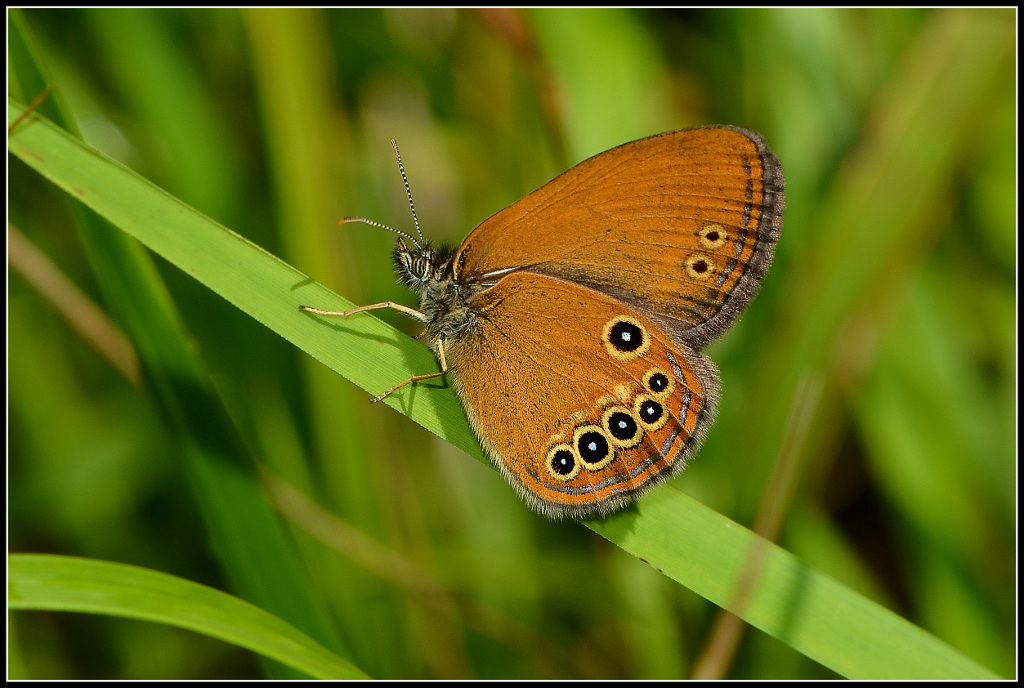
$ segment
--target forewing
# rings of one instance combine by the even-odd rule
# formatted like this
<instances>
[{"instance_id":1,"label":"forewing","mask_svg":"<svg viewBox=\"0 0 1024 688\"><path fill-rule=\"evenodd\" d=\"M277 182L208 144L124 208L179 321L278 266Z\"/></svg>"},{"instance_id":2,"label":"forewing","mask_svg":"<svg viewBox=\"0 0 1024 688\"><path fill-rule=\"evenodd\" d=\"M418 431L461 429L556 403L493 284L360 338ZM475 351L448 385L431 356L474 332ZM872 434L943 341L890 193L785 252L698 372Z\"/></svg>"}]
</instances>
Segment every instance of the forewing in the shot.
<instances>
[{"instance_id":1,"label":"forewing","mask_svg":"<svg viewBox=\"0 0 1024 688\"><path fill-rule=\"evenodd\" d=\"M751 299L770 264L779 232L784 201L784 179L779 161L757 133L737 128L710 127L668 133L625 144L586 160L479 225L463 243L455 262L459 280L489 286L516 270L530 270L591 286L656 317L662 326L698 350L722 332Z\"/></svg>"}]
</instances>

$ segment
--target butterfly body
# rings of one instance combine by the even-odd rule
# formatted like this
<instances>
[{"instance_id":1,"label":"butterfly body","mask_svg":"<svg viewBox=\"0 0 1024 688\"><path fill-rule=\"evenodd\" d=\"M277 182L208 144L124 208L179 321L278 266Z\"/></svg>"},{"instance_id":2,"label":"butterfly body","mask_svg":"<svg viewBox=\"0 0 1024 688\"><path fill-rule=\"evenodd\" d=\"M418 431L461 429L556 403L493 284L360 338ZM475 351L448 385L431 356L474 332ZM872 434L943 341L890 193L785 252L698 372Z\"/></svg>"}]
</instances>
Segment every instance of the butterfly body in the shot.
<instances>
[{"instance_id":1,"label":"butterfly body","mask_svg":"<svg viewBox=\"0 0 1024 688\"><path fill-rule=\"evenodd\" d=\"M785 189L781 165L758 133L732 127L708 127L667 133L628 143L588 159L480 224L457 249L399 241L393 256L399 279L420 294L418 313L405 308L426 323L427 335L462 401L472 427L494 463L528 503L545 515L579 517L612 511L682 470L712 424L719 394L719 376L712 362L699 351L728 327L754 295L769 266L780 231Z\"/></svg>"},{"instance_id":2,"label":"butterfly body","mask_svg":"<svg viewBox=\"0 0 1024 688\"><path fill-rule=\"evenodd\" d=\"M440 341L457 341L468 334L476 321L470 305L472 298L479 290L479 285L458 282L454 274L454 264L455 250L446 246L435 247L428 242L412 250L400 239L392 255L396 273L404 284L419 294L419 312L423 314L429 340L435 344Z\"/></svg>"}]
</instances>

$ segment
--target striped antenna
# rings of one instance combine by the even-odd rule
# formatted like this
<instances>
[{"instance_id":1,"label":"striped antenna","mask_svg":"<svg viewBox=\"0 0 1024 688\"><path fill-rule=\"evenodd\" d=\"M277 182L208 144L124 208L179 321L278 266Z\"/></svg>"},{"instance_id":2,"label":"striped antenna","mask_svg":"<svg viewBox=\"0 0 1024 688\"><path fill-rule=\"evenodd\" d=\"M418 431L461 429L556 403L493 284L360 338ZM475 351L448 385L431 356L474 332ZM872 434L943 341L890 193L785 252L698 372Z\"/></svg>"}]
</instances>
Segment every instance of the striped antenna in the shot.
<instances>
[{"instance_id":1,"label":"striped antenna","mask_svg":"<svg viewBox=\"0 0 1024 688\"><path fill-rule=\"evenodd\" d=\"M363 223L380 228L384 229L409 239L418 249L422 247L415 237L409 234L378 222L361 216L352 216L340 219L338 224L341 225L350 222L356 222Z\"/></svg>"},{"instance_id":2,"label":"striped antenna","mask_svg":"<svg viewBox=\"0 0 1024 688\"><path fill-rule=\"evenodd\" d=\"M410 188L396 141L392 138L391 143L395 151L397 161L406 191L409 204L413 217L419 240L410 234L396 229L376 221L360 216L352 216L343 218L339 221L339 225L351 222L358 222L384 229L409 239L420 250L426 242L421 231L414 206Z\"/></svg>"},{"instance_id":3,"label":"striped antenna","mask_svg":"<svg viewBox=\"0 0 1024 688\"><path fill-rule=\"evenodd\" d=\"M410 188L401 158L398 146L396 141L392 138L391 143L394 149L402 178L406 189L407 195L415 226L421 242L426 243L419 225L418 220L414 206ZM417 247L421 247L421 243L413 240Z\"/></svg>"}]
</instances>

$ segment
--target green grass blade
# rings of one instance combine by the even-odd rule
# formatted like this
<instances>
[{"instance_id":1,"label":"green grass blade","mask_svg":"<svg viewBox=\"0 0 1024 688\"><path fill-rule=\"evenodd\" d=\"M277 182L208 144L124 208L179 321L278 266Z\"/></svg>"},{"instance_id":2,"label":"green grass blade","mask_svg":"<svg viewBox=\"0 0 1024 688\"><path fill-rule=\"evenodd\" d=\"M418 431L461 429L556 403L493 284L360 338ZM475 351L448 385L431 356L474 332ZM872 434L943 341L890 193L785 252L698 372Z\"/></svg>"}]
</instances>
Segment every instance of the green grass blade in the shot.
<instances>
[{"instance_id":1,"label":"green grass blade","mask_svg":"<svg viewBox=\"0 0 1024 688\"><path fill-rule=\"evenodd\" d=\"M8 559L8 600L10 609L96 613L167 624L204 634L251 650L316 678L333 679L366 679L366 674L277 617L247 602L215 589L163 573L128 565L64 556L11 554Z\"/></svg>"},{"instance_id":2,"label":"green grass blade","mask_svg":"<svg viewBox=\"0 0 1024 688\"><path fill-rule=\"evenodd\" d=\"M586 522L593 530L719 606L728 609L749 556L763 556L763 564L757 584L739 614L746 621L849 679L999 678L913 624L797 560L793 555L770 543L670 486L651 492L639 502L635 512L629 508L605 520Z\"/></svg>"},{"instance_id":3,"label":"green grass blade","mask_svg":"<svg viewBox=\"0 0 1024 688\"><path fill-rule=\"evenodd\" d=\"M233 591L291 623L330 648L341 646L328 620L313 599L310 584L294 546L279 517L267 503L253 470L254 460L212 384L150 255L135 241L77 203L70 206L105 301L113 317L125 328L141 358L145 374L145 400L159 409L168 432L175 440L172 447L190 481L194 499L205 521L205 537ZM17 69L33 76L26 83L38 81L36 51L24 59ZM268 662L267 671L276 678L293 677L292 669ZM17 27L27 47L36 44L15 13L11 28ZM57 113L67 130L77 131L73 117L62 107Z\"/></svg>"},{"instance_id":4,"label":"green grass blade","mask_svg":"<svg viewBox=\"0 0 1024 688\"><path fill-rule=\"evenodd\" d=\"M342 322L309 317L296 309L301 302L328 308L344 308L350 304L265 251L219 225L42 119L26 122L9 141L10 150L64 190L275 331L373 394L410 374L435 368L428 349L370 316ZM992 674L913 625L803 565L775 545L765 547L763 577L741 614L746 620L843 675L860 678L948 678L954 677L995 678ZM606 538L719 605L726 606L754 537L750 532L672 488L656 490L634 507L586 524ZM387 401L427 428L480 458L480 451L451 389L424 385L394 395ZM20 114L22 106L9 102L9 122Z\"/></svg>"}]
</instances>

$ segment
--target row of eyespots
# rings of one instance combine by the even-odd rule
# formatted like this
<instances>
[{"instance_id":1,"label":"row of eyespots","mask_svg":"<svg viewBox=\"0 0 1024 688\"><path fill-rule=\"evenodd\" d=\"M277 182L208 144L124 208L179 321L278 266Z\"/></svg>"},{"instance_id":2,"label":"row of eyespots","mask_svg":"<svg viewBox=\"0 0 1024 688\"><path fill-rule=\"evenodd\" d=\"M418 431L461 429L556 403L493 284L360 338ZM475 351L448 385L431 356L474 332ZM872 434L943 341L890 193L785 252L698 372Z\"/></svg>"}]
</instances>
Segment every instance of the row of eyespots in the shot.
<instances>
[{"instance_id":1,"label":"row of eyespots","mask_svg":"<svg viewBox=\"0 0 1024 688\"><path fill-rule=\"evenodd\" d=\"M703 282L709 279L715 274L717 265L714 259L701 252L695 252L687 257L684 262L684 268L691 279L698 282ZM726 243L727 235L721 226L716 224L705 226L696 232L701 245L705 248L711 250L716 250L720 248Z\"/></svg>"},{"instance_id":2,"label":"row of eyespots","mask_svg":"<svg viewBox=\"0 0 1024 688\"><path fill-rule=\"evenodd\" d=\"M578 426L573 433L572 441L557 444L549 450L546 459L546 467L551 476L560 481L568 481L576 477L583 469L593 471L603 469L613 461L617 449L627 449L637 446L643 439L644 433L660 429L668 420L669 414L663 402L671 395L675 387L675 381L667 372L654 367L643 376L644 391L635 397L632 409L622 405L610 406L603 411L600 423L589 423Z\"/></svg>"}]
</instances>

